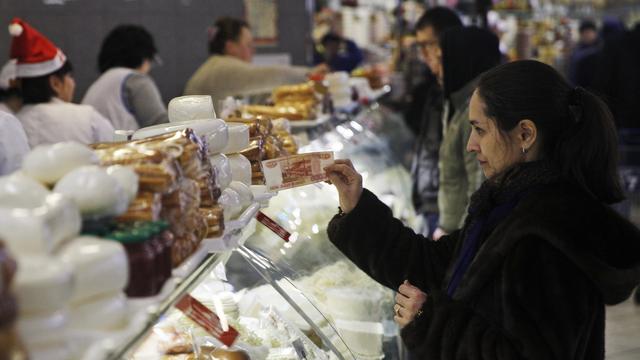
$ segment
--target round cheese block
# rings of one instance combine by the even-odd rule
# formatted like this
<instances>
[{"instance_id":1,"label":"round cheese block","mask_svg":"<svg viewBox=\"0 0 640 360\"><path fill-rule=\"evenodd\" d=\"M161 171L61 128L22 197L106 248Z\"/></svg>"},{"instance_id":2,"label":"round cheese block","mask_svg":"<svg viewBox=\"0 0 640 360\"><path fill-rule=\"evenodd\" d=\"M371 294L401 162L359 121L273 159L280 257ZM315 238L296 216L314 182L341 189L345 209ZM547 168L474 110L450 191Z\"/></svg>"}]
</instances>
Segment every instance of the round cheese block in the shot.
<instances>
[{"instance_id":1,"label":"round cheese block","mask_svg":"<svg viewBox=\"0 0 640 360\"><path fill-rule=\"evenodd\" d=\"M228 123L228 133L229 137L227 145L222 152L226 154L233 154L238 153L245 149L249 147L250 136L249 133L249 128L246 124L234 123Z\"/></svg>"},{"instance_id":2,"label":"round cheese block","mask_svg":"<svg viewBox=\"0 0 640 360\"><path fill-rule=\"evenodd\" d=\"M23 163L23 173L45 184L53 184L69 172L78 167L86 165L99 164L99 159L95 152L87 146L73 142L63 142L52 145L44 145L38 146L25 156Z\"/></svg>"},{"instance_id":3,"label":"round cheese block","mask_svg":"<svg viewBox=\"0 0 640 360\"><path fill-rule=\"evenodd\" d=\"M218 154L214 155L210 155L209 158L211 165L216 173L216 177L218 184L221 189L224 189L228 187L232 180L232 173L229 159L223 154Z\"/></svg>"},{"instance_id":4,"label":"round cheese block","mask_svg":"<svg viewBox=\"0 0 640 360\"><path fill-rule=\"evenodd\" d=\"M128 206L127 197L120 184L115 178L108 175L104 168L96 166L83 166L70 172L60 179L54 188L55 192L63 194L71 198L78 207L83 216L92 218L96 217L121 214L125 212Z\"/></svg>"},{"instance_id":5,"label":"round cheese block","mask_svg":"<svg viewBox=\"0 0 640 360\"><path fill-rule=\"evenodd\" d=\"M237 192L239 196L241 206L244 209L251 205L253 198L253 194L250 187L245 184L241 182L236 181L232 181L229 186L229 187Z\"/></svg>"},{"instance_id":6,"label":"round cheese block","mask_svg":"<svg viewBox=\"0 0 640 360\"><path fill-rule=\"evenodd\" d=\"M139 129L133 135L133 139L140 139L166 133L173 132L189 128L193 130L197 136L207 143L208 151L211 155L219 153L227 146L228 138L228 128L227 123L219 119L209 118L211 119L199 119L184 121L176 123L164 124L160 124Z\"/></svg>"},{"instance_id":7,"label":"round cheese block","mask_svg":"<svg viewBox=\"0 0 640 360\"><path fill-rule=\"evenodd\" d=\"M75 278L75 286L71 301L75 303L81 302L97 295L122 291L126 286L128 279L128 260L124 247L118 242L87 236L83 236L75 239L61 248L57 255L60 260L72 267Z\"/></svg>"},{"instance_id":8,"label":"round cheese block","mask_svg":"<svg viewBox=\"0 0 640 360\"><path fill-rule=\"evenodd\" d=\"M227 155L230 165L232 176L232 180L241 182L247 185L251 185L251 173L252 173L250 161L242 155L239 154Z\"/></svg>"},{"instance_id":9,"label":"round cheese block","mask_svg":"<svg viewBox=\"0 0 640 360\"><path fill-rule=\"evenodd\" d=\"M223 190L218 202L223 208L224 216L224 220L230 220L236 218L242 211L242 207L238 193L234 189L228 188Z\"/></svg>"},{"instance_id":10,"label":"round cheese block","mask_svg":"<svg viewBox=\"0 0 640 360\"><path fill-rule=\"evenodd\" d=\"M174 98L169 102L168 109L168 113L169 121L173 123L199 119L215 119L216 116L212 99L210 95L190 95L188 96L183 96Z\"/></svg>"},{"instance_id":11,"label":"round cheese block","mask_svg":"<svg viewBox=\"0 0 640 360\"><path fill-rule=\"evenodd\" d=\"M119 165L114 165L106 168L107 174L116 180L124 191L127 200L126 201L128 205L137 195L139 184L139 177L133 168L131 167Z\"/></svg>"},{"instance_id":12,"label":"round cheese block","mask_svg":"<svg viewBox=\"0 0 640 360\"><path fill-rule=\"evenodd\" d=\"M4 239L13 253L17 255L34 254L49 254L65 241L77 235L81 227L81 218L77 206L68 198L61 194L51 194L46 197L42 206L31 209L22 209L0 208L0 238Z\"/></svg>"},{"instance_id":13,"label":"round cheese block","mask_svg":"<svg viewBox=\"0 0 640 360\"><path fill-rule=\"evenodd\" d=\"M11 175L0 177L0 207L13 208L35 208L43 205L46 196L50 194L49 190L39 182L27 176L20 172L16 172Z\"/></svg>"},{"instance_id":14,"label":"round cheese block","mask_svg":"<svg viewBox=\"0 0 640 360\"><path fill-rule=\"evenodd\" d=\"M59 345L65 342L66 331L69 320L69 316L66 309L56 311L22 316L18 320L18 331L22 339L30 350L38 348L45 348L51 346Z\"/></svg>"},{"instance_id":15,"label":"round cheese block","mask_svg":"<svg viewBox=\"0 0 640 360\"><path fill-rule=\"evenodd\" d=\"M117 292L98 297L91 298L84 302L74 304L69 308L70 320L69 328L78 329L105 330L115 330L120 329L125 326L126 322L127 307L125 294L121 292Z\"/></svg>"},{"instance_id":16,"label":"round cheese block","mask_svg":"<svg viewBox=\"0 0 640 360\"><path fill-rule=\"evenodd\" d=\"M57 259L45 256L37 256L26 256L18 258L18 268L14 288L14 292L20 305L20 310L21 314L26 314L43 313L56 311L65 307L73 295L73 270L69 265Z\"/></svg>"}]
</instances>

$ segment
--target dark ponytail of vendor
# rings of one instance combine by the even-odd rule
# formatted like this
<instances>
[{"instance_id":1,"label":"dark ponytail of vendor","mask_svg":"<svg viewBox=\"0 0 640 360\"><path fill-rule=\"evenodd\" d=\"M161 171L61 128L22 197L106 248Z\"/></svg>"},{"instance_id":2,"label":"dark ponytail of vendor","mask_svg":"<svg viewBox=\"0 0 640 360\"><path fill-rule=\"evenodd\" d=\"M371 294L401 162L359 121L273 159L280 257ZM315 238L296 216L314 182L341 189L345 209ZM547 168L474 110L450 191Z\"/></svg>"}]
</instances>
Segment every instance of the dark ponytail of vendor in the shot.
<instances>
[{"instance_id":1,"label":"dark ponytail of vendor","mask_svg":"<svg viewBox=\"0 0 640 360\"><path fill-rule=\"evenodd\" d=\"M542 158L547 160L568 180L574 183L603 203L611 204L622 200L624 196L619 182L617 136L612 114L602 100L582 87L572 88L564 78L550 66L533 60L524 60L501 65L489 71L482 76L478 85L478 94L484 103L487 116L495 121L502 132L511 131L522 119L529 119L535 123L540 137Z\"/></svg>"},{"instance_id":2,"label":"dark ponytail of vendor","mask_svg":"<svg viewBox=\"0 0 640 360\"><path fill-rule=\"evenodd\" d=\"M239 19L227 17L222 17L217 20L213 26L208 29L209 43L209 53L212 55L224 55L226 45L227 41L237 41L241 34L243 28L250 28L246 21Z\"/></svg>"}]
</instances>

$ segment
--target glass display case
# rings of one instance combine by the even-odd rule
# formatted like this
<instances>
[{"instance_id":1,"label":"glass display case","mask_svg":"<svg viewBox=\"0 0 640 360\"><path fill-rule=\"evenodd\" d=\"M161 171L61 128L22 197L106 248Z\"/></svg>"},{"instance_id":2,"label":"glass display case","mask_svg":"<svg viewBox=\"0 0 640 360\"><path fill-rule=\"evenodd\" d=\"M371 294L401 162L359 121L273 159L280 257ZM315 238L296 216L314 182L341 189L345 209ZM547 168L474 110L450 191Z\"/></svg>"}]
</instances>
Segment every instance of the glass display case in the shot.
<instances>
[{"instance_id":1,"label":"glass display case","mask_svg":"<svg viewBox=\"0 0 640 360\"><path fill-rule=\"evenodd\" d=\"M213 358L292 359L389 359L398 357L398 329L393 320L394 292L378 284L357 268L328 241L326 226L337 211L338 200L335 188L324 182L279 192L261 211L292 234L287 242L253 219L225 240L223 247L212 250L193 271L187 274L161 304L146 308L146 318L133 332L116 339L108 339L90 349L85 355L85 359L209 359ZM411 146L412 140L376 103L348 114L341 114L298 133L305 143L300 152L333 150L338 158L350 158L364 178L364 184L390 206L396 215L411 226L417 221L410 202L410 175L399 159L405 156L403 148ZM213 314L224 335L237 330L237 336L232 346L224 346L219 333L208 331L194 322L192 310L178 309L185 299L195 299Z\"/></svg>"}]
</instances>

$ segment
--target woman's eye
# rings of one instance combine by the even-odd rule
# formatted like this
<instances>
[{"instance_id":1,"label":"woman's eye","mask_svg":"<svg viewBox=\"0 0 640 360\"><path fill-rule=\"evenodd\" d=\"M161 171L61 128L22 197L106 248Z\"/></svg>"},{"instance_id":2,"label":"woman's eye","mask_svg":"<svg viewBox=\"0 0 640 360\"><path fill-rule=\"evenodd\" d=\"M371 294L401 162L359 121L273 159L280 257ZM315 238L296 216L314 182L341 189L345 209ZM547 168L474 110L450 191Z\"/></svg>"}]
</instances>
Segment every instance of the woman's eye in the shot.
<instances>
[{"instance_id":1,"label":"woman's eye","mask_svg":"<svg viewBox=\"0 0 640 360\"><path fill-rule=\"evenodd\" d=\"M476 127L474 127L475 130L478 135L479 133L479 135L483 133L484 131L483 129Z\"/></svg>"}]
</instances>

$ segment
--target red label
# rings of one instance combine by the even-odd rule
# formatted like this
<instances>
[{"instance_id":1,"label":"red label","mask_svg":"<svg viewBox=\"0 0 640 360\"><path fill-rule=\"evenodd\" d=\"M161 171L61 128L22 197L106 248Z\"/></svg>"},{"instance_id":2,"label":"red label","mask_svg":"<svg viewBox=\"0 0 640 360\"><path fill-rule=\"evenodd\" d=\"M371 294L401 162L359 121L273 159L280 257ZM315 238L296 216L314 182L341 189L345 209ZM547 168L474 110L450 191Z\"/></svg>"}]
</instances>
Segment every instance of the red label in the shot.
<instances>
[{"instance_id":1,"label":"red label","mask_svg":"<svg viewBox=\"0 0 640 360\"><path fill-rule=\"evenodd\" d=\"M288 242L290 238L291 234L289 232L266 215L262 212L260 210L256 216L257 220L272 231L286 242Z\"/></svg>"},{"instance_id":2,"label":"red label","mask_svg":"<svg viewBox=\"0 0 640 360\"><path fill-rule=\"evenodd\" d=\"M220 320L217 315L197 300L186 293L175 305L175 307L183 312L185 316L186 316L205 329L206 331L226 345L230 347L235 341L239 334L233 327L229 326L229 330L225 331L221 328Z\"/></svg>"}]
</instances>

